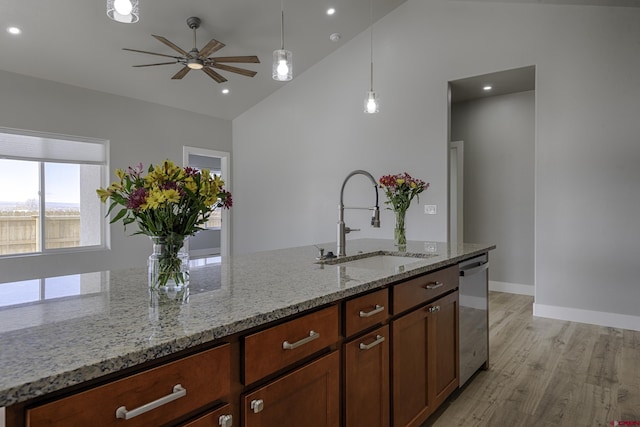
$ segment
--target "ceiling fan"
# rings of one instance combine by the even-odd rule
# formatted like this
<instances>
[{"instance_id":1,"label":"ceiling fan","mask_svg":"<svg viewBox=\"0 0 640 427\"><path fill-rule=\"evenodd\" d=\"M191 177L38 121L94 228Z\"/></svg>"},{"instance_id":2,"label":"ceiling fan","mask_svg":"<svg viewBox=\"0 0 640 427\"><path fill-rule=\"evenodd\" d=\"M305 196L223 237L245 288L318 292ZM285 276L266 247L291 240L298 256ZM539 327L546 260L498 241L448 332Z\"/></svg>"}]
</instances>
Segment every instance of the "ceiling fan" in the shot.
<instances>
[{"instance_id":1,"label":"ceiling fan","mask_svg":"<svg viewBox=\"0 0 640 427\"><path fill-rule=\"evenodd\" d=\"M161 65L178 64L185 65L182 69L172 76L172 79L182 79L191 70L201 70L218 83L228 81L225 77L212 69L213 68L251 77L255 76L258 72L228 65L224 63L260 63L258 56L239 56L217 57L209 57L214 53L226 46L226 45L214 39L210 40L200 51L196 47L196 31L199 27L202 21L197 17L191 17L187 19L187 25L193 30L194 46L189 52L182 49L162 36L152 35L155 38L172 49L180 53L183 56L175 56L133 49L127 48L123 48L123 50L159 56L173 58L175 61L158 63L138 65L132 67L145 67Z\"/></svg>"}]
</instances>

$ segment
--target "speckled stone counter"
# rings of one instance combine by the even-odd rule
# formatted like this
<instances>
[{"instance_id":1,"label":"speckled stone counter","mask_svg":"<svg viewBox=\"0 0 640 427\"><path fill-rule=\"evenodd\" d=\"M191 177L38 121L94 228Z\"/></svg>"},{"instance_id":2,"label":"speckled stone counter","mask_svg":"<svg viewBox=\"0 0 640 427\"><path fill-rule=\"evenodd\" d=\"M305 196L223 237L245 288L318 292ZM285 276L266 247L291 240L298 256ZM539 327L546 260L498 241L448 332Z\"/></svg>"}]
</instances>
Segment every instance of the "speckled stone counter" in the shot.
<instances>
[{"instance_id":1,"label":"speckled stone counter","mask_svg":"<svg viewBox=\"0 0 640 427\"><path fill-rule=\"evenodd\" d=\"M429 258L410 258L407 264L400 267L361 268L344 265L322 265L315 262L318 250L313 246L268 251L225 258L221 263L192 267L188 302L162 301L149 297L146 268L84 274L67 279L79 290L79 295L48 299L0 308L0 406L8 406L199 345L310 309L458 262L494 248L494 245L472 244L450 246L445 243L408 242L407 253ZM348 254L395 250L391 240L362 239L348 241ZM64 278L55 278L57 287L64 287ZM322 245L328 250L334 250L335 244Z\"/></svg>"}]
</instances>

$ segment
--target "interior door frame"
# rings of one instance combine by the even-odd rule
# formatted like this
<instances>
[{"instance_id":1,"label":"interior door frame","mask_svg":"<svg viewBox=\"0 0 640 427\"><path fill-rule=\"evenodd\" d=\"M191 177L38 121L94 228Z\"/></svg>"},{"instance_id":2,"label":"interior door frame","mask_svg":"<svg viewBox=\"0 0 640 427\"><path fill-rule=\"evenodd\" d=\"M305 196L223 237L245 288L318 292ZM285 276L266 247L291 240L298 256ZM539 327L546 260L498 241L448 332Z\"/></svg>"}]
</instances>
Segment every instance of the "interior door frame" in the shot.
<instances>
[{"instance_id":1,"label":"interior door frame","mask_svg":"<svg viewBox=\"0 0 640 427\"><path fill-rule=\"evenodd\" d=\"M449 190L448 192L449 198L448 240L450 244L460 244L464 242L464 141L450 141L448 144L448 174Z\"/></svg>"},{"instance_id":2,"label":"interior door frame","mask_svg":"<svg viewBox=\"0 0 640 427\"><path fill-rule=\"evenodd\" d=\"M230 176L231 153L227 152L188 146L183 146L183 165L188 167L189 155L194 155L219 158L221 163L221 177L225 183L225 190L232 192ZM221 209L221 223L220 250L221 256L229 256L231 249L231 217L229 209Z\"/></svg>"}]
</instances>

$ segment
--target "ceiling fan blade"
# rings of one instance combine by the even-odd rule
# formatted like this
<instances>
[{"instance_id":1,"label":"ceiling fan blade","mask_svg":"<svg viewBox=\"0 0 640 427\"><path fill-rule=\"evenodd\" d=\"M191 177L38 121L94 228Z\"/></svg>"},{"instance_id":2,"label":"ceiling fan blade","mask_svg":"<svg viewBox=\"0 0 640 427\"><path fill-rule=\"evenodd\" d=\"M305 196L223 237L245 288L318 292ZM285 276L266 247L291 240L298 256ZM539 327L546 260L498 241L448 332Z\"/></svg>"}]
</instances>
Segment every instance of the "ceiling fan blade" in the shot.
<instances>
[{"instance_id":1,"label":"ceiling fan blade","mask_svg":"<svg viewBox=\"0 0 640 427\"><path fill-rule=\"evenodd\" d=\"M222 83L228 80L223 76L207 67L205 67L201 70L203 71L218 83Z\"/></svg>"},{"instance_id":2,"label":"ceiling fan blade","mask_svg":"<svg viewBox=\"0 0 640 427\"><path fill-rule=\"evenodd\" d=\"M178 72L173 76L172 75L171 79L181 79L192 69L186 66L185 66Z\"/></svg>"},{"instance_id":3,"label":"ceiling fan blade","mask_svg":"<svg viewBox=\"0 0 640 427\"><path fill-rule=\"evenodd\" d=\"M188 56L187 52L182 49L170 41L163 37L162 36L152 35L155 38L159 41L178 52L185 56Z\"/></svg>"},{"instance_id":4,"label":"ceiling fan blade","mask_svg":"<svg viewBox=\"0 0 640 427\"><path fill-rule=\"evenodd\" d=\"M220 63L260 63L260 59L256 56L232 56L228 57L222 57L208 58L214 61Z\"/></svg>"},{"instance_id":5,"label":"ceiling fan blade","mask_svg":"<svg viewBox=\"0 0 640 427\"><path fill-rule=\"evenodd\" d=\"M225 44L214 39L211 39L199 52L199 54L201 58L206 58L215 52L225 47Z\"/></svg>"},{"instance_id":6,"label":"ceiling fan blade","mask_svg":"<svg viewBox=\"0 0 640 427\"><path fill-rule=\"evenodd\" d=\"M250 77L256 76L257 72L255 71L249 70L222 64L215 64L211 67L215 68L235 73Z\"/></svg>"},{"instance_id":7,"label":"ceiling fan blade","mask_svg":"<svg viewBox=\"0 0 640 427\"><path fill-rule=\"evenodd\" d=\"M147 67L152 66L163 65L176 64L177 62L178 61L174 61L172 62L155 63L151 64L133 65L133 67Z\"/></svg>"},{"instance_id":8,"label":"ceiling fan blade","mask_svg":"<svg viewBox=\"0 0 640 427\"><path fill-rule=\"evenodd\" d=\"M122 50L130 51L134 52L147 54L159 56L172 58L177 59L181 59L181 57L174 56L163 54L145 51L127 48L122 48Z\"/></svg>"}]
</instances>

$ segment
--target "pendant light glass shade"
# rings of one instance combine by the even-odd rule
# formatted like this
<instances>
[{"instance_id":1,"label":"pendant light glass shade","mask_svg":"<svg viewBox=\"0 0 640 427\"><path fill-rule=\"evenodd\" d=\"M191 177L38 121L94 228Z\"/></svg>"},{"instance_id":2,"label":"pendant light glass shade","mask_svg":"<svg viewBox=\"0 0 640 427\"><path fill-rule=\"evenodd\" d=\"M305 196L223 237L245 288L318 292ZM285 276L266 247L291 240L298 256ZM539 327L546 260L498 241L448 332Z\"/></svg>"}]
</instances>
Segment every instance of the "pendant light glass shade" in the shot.
<instances>
[{"instance_id":1,"label":"pendant light glass shade","mask_svg":"<svg viewBox=\"0 0 640 427\"><path fill-rule=\"evenodd\" d=\"M115 21L125 23L135 23L139 21L139 0L107 0L107 14L109 18Z\"/></svg>"},{"instance_id":2,"label":"pendant light glass shade","mask_svg":"<svg viewBox=\"0 0 640 427\"><path fill-rule=\"evenodd\" d=\"M291 51L280 49L274 51L273 55L272 76L274 80L281 81L288 81L292 80L293 76L292 71L292 55Z\"/></svg>"},{"instance_id":3,"label":"pendant light glass shade","mask_svg":"<svg viewBox=\"0 0 640 427\"><path fill-rule=\"evenodd\" d=\"M370 89L367 93L364 103L364 112L368 114L374 114L379 112L380 102L379 98L377 96L376 92Z\"/></svg>"},{"instance_id":4,"label":"pendant light glass shade","mask_svg":"<svg viewBox=\"0 0 640 427\"><path fill-rule=\"evenodd\" d=\"M293 79L292 67L292 52L284 49L284 0L281 0L281 48L273 51L272 78L277 81L289 81Z\"/></svg>"}]
</instances>

